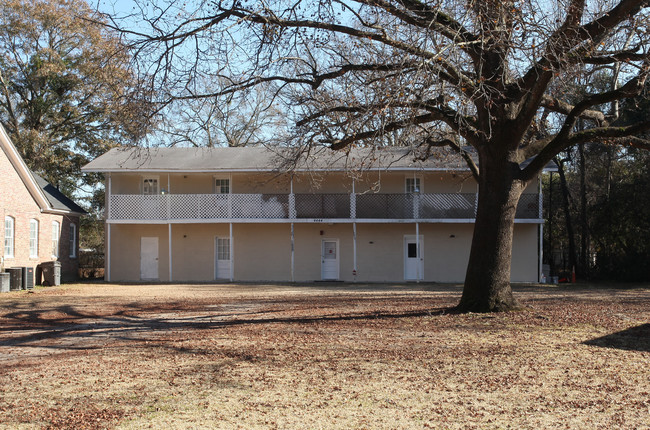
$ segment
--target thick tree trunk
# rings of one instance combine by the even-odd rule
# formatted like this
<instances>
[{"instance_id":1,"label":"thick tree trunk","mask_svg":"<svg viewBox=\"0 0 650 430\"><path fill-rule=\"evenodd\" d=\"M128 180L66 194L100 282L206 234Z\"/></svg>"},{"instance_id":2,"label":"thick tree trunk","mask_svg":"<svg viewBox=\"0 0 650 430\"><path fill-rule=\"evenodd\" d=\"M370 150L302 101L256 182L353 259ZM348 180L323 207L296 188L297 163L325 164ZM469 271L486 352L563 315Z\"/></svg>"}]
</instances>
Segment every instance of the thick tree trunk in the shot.
<instances>
[{"instance_id":1,"label":"thick tree trunk","mask_svg":"<svg viewBox=\"0 0 650 430\"><path fill-rule=\"evenodd\" d=\"M487 155L481 158L481 173L479 181L479 198L474 233L462 297L457 308L461 311L470 312L485 312L508 311L517 309L518 305L512 293L510 281L513 232L516 208L525 185L514 177L519 170L518 164Z\"/></svg>"}]
</instances>

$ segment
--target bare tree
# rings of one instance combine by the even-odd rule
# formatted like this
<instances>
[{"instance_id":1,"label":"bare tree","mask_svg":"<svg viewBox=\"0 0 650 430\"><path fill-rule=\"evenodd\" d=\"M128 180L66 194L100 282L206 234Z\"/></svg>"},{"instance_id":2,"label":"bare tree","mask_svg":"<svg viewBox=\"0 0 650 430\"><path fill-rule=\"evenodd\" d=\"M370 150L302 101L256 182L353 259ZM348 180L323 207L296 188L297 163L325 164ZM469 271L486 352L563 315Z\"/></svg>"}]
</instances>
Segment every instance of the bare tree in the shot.
<instances>
[{"instance_id":1,"label":"bare tree","mask_svg":"<svg viewBox=\"0 0 650 430\"><path fill-rule=\"evenodd\" d=\"M465 157L479 185L478 213L460 309L467 311L503 311L518 307L510 286L512 238L516 206L523 190L560 151L583 142L606 140L611 143L649 148L648 142L634 136L650 127L648 118L627 126L611 126L604 112L612 102L639 94L648 73L648 0L506 0L331 0L327 1L275 0L223 0L199 3L184 11L167 4L142 14L151 25L147 31L125 31L131 37L161 102L235 94L265 83L276 84L275 98L286 102L287 116L295 121L295 133L301 145L324 145L339 151L353 145L373 145L399 130L413 130L422 146L450 146L463 154L468 144L478 156L478 164ZM604 91L588 91L577 101L565 97L563 89L575 83L588 81L593 71L604 66L616 67L622 84ZM221 79L229 83L216 94L198 94L194 85L205 79ZM576 128L579 119L586 127Z\"/></svg>"},{"instance_id":2,"label":"bare tree","mask_svg":"<svg viewBox=\"0 0 650 430\"><path fill-rule=\"evenodd\" d=\"M269 104L270 90L261 86L245 92L207 98L192 98L180 100L171 104L160 113L166 117L158 122L159 135L168 146L182 145L212 147L224 146L235 147L269 144L280 131L286 129L286 124L281 113L273 104ZM202 92L214 93L216 86L212 83L206 83L206 87L214 90Z\"/></svg>"}]
</instances>

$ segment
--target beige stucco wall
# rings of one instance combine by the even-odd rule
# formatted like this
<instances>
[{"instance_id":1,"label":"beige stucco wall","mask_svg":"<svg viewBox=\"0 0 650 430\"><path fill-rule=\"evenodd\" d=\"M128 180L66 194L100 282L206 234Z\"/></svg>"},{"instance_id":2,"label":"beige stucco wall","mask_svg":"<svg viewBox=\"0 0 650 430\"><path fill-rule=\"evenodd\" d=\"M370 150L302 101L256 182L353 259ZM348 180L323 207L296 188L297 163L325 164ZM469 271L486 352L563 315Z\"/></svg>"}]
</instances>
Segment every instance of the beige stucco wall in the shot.
<instances>
[{"instance_id":1,"label":"beige stucco wall","mask_svg":"<svg viewBox=\"0 0 650 430\"><path fill-rule=\"evenodd\" d=\"M538 263L539 243L539 225L535 224L515 224L512 255L511 278L514 282L538 282L539 262Z\"/></svg>"},{"instance_id":2,"label":"beige stucco wall","mask_svg":"<svg viewBox=\"0 0 650 430\"><path fill-rule=\"evenodd\" d=\"M215 237L229 237L229 224L173 224L172 229L172 245L173 279L187 281L209 281L215 279Z\"/></svg>"},{"instance_id":3,"label":"beige stucco wall","mask_svg":"<svg viewBox=\"0 0 650 430\"><path fill-rule=\"evenodd\" d=\"M235 279L243 281L287 281L291 279L291 235L290 224L234 224L233 230L234 272Z\"/></svg>"},{"instance_id":4,"label":"beige stucco wall","mask_svg":"<svg viewBox=\"0 0 650 430\"><path fill-rule=\"evenodd\" d=\"M291 235L290 224L233 224L234 279L241 281L291 281ZM357 282L402 282L404 278L404 237L415 235L415 224L357 224ZM419 234L423 236L424 282L460 282L464 280L473 232L473 224L419 224ZM229 237L229 224L174 224L172 228L173 281L214 281L215 249L215 237ZM295 224L294 276L298 283L321 280L321 245L323 239L336 239L339 243L340 280L353 281L353 225L341 224ZM137 281L140 276L140 237L156 235L159 239L159 272L161 281L169 281L168 225L113 225L111 237L111 279L115 281ZM512 277L513 282L537 282L538 225L533 224L516 224L513 248Z\"/></svg>"},{"instance_id":5,"label":"beige stucco wall","mask_svg":"<svg viewBox=\"0 0 650 430\"><path fill-rule=\"evenodd\" d=\"M168 234L168 225L145 225L143 224L135 225L112 224L110 228L110 239L105 241L107 248L110 241L110 253L108 248L105 255L107 259L110 257L110 281L136 281L140 279L140 249L142 237L158 237L159 279L161 281L169 281Z\"/></svg>"},{"instance_id":6,"label":"beige stucco wall","mask_svg":"<svg viewBox=\"0 0 650 430\"><path fill-rule=\"evenodd\" d=\"M275 173L225 173L221 175L205 174L169 174L142 174L112 173L111 178L112 194L138 194L142 192L141 185L143 177L158 177L160 188L174 194L201 194L214 193L214 178L231 178L231 193L272 193L289 194L291 179L289 175L279 175ZM420 177L422 193L476 193L476 184L468 172L459 173L443 172L393 172L387 173L363 172L355 175L355 192L404 193L406 177ZM328 173L314 172L312 173L298 173L294 175L293 184L294 193L351 193L353 180L351 174L343 172L334 172ZM536 187L534 183L526 192L536 192Z\"/></svg>"}]
</instances>

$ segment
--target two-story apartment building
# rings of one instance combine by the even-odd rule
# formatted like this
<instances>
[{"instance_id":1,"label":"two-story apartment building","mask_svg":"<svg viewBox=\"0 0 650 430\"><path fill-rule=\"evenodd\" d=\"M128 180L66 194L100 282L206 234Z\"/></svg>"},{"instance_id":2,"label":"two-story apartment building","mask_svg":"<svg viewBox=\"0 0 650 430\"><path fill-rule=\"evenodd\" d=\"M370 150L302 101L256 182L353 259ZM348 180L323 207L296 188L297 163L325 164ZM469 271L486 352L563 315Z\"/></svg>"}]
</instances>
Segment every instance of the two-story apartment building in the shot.
<instances>
[{"instance_id":1,"label":"two-story apartment building","mask_svg":"<svg viewBox=\"0 0 650 430\"><path fill-rule=\"evenodd\" d=\"M43 262L57 261L61 262L61 278L66 281L77 279L78 268L79 218L85 211L70 199L38 175L30 171L2 126L0 124L0 215L4 221L4 228L0 229L0 241L3 245L0 251L0 262L4 268L15 267L28 267L35 268Z\"/></svg>"},{"instance_id":2,"label":"two-story apartment building","mask_svg":"<svg viewBox=\"0 0 650 430\"><path fill-rule=\"evenodd\" d=\"M247 281L300 281L333 280L372 282L426 281L463 282L473 232L477 195L477 186L463 160L444 150L422 162L404 149L354 150L347 154L328 151L301 156L290 171L281 172L283 153L259 147L240 148L181 148L113 149L85 166L84 171L100 172L106 174L106 278L113 281L157 280L178 282L224 280ZM514 236L512 281L537 282L540 276L541 240L541 198L538 184L532 184L522 197L518 210Z\"/></svg>"}]
</instances>

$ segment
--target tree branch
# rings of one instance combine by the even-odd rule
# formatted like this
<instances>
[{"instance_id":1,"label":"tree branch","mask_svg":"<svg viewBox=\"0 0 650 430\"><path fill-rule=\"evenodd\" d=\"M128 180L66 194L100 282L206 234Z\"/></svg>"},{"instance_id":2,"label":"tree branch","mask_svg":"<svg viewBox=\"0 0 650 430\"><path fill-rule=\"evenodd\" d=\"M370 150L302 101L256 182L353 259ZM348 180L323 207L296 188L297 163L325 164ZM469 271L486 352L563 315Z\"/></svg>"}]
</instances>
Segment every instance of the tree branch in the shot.
<instances>
[{"instance_id":1,"label":"tree branch","mask_svg":"<svg viewBox=\"0 0 650 430\"><path fill-rule=\"evenodd\" d=\"M650 119L628 126L623 126L619 127L611 126L594 128L581 131L571 134L568 138L561 140L552 139L541 151L537 157L522 171L522 179L529 180L535 177L542 168L551 161L556 154L569 147L582 143L586 143L606 140L612 143L623 144L644 149L650 149L648 141L635 136L650 130Z\"/></svg>"}]
</instances>

